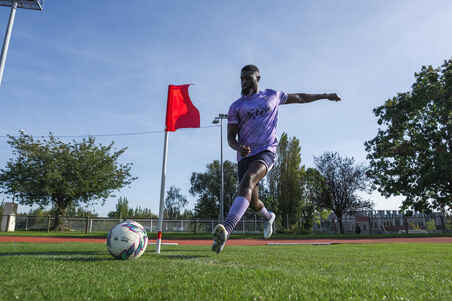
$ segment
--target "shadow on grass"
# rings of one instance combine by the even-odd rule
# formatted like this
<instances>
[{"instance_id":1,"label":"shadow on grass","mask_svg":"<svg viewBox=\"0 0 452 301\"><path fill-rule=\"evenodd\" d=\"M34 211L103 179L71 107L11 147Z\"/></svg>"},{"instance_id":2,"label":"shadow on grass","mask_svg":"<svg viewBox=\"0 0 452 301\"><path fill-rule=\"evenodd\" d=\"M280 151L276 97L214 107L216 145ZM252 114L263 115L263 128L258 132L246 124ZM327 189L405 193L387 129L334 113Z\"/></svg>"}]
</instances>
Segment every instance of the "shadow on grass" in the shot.
<instances>
[{"instance_id":1,"label":"shadow on grass","mask_svg":"<svg viewBox=\"0 0 452 301\"><path fill-rule=\"evenodd\" d=\"M75 252L71 251L66 252L62 251L58 251L52 252L53 251L49 252L16 252L0 253L0 257L15 256L58 256L85 255L100 255L105 254L104 252L96 251Z\"/></svg>"}]
</instances>

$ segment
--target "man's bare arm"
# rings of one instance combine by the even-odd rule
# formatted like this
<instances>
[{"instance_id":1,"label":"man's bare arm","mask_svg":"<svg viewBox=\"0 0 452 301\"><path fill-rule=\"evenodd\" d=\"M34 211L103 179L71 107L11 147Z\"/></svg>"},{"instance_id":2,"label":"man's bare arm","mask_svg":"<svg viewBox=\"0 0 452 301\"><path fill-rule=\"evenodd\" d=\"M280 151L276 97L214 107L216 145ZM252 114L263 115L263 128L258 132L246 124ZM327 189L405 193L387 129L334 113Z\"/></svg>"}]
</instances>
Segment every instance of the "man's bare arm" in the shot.
<instances>
[{"instance_id":1,"label":"man's bare arm","mask_svg":"<svg viewBox=\"0 0 452 301\"><path fill-rule=\"evenodd\" d=\"M341 101L341 98L335 93L314 94L299 93L296 93L292 94L288 94L288 98L285 104L300 103L307 103L322 99L325 99L333 101Z\"/></svg>"},{"instance_id":2,"label":"man's bare arm","mask_svg":"<svg viewBox=\"0 0 452 301\"><path fill-rule=\"evenodd\" d=\"M227 137L229 146L233 149L239 152L240 152L243 157L247 156L251 151L251 148L248 146L240 145L236 139L237 136L239 131L239 128L237 124L228 124L227 133Z\"/></svg>"}]
</instances>

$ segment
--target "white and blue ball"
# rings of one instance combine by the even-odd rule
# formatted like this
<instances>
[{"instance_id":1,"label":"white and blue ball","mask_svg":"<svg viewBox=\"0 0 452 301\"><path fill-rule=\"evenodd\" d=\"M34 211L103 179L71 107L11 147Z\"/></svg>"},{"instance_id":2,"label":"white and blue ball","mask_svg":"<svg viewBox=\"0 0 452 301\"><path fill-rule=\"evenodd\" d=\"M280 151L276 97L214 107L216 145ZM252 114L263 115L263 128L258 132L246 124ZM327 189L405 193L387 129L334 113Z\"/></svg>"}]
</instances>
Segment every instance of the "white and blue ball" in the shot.
<instances>
[{"instance_id":1,"label":"white and blue ball","mask_svg":"<svg viewBox=\"0 0 452 301\"><path fill-rule=\"evenodd\" d=\"M113 227L109 232L107 238L107 248L109 252L114 258L119 259L125 260L130 259L137 259L144 253L148 243L148 239L146 231L143 226L136 222L131 220L128 220Z\"/></svg>"}]
</instances>

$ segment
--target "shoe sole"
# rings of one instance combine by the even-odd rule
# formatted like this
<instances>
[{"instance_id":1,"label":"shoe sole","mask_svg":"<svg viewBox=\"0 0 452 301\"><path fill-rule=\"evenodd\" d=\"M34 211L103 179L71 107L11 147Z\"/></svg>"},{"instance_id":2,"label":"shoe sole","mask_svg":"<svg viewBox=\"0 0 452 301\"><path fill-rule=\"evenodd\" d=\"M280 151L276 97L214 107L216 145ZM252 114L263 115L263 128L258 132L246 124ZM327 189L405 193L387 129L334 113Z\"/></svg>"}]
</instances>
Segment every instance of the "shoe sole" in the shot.
<instances>
[{"instance_id":1,"label":"shoe sole","mask_svg":"<svg viewBox=\"0 0 452 301\"><path fill-rule=\"evenodd\" d=\"M223 225L217 225L215 228L213 235L214 235L214 242L212 246L212 251L216 252L217 254L221 252L224 248L226 241L226 239L223 239L224 233L222 230L226 231Z\"/></svg>"}]
</instances>

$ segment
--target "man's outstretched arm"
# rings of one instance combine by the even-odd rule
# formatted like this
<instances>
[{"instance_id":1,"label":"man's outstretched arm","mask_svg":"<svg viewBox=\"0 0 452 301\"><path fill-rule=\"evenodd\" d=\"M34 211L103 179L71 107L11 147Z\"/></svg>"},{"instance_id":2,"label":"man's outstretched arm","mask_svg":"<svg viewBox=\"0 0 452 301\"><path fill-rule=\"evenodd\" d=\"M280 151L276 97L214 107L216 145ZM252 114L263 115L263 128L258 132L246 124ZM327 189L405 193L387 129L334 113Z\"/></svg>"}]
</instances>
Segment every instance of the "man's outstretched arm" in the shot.
<instances>
[{"instance_id":1,"label":"man's outstretched arm","mask_svg":"<svg viewBox=\"0 0 452 301\"><path fill-rule=\"evenodd\" d=\"M341 101L341 98L335 93L314 94L299 93L296 93L292 94L288 94L288 98L285 104L300 103L307 103L322 99L325 99L333 101Z\"/></svg>"}]
</instances>

